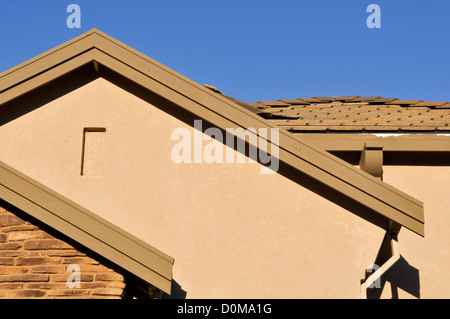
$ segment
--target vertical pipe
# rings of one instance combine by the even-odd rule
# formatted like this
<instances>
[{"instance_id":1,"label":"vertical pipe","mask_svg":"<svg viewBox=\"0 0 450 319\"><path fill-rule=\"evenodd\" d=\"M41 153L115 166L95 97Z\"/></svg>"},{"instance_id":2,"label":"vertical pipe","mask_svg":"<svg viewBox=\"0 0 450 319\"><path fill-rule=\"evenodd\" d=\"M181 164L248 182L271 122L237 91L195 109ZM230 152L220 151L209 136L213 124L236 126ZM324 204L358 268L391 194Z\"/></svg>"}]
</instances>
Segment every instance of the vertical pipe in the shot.
<instances>
[{"instance_id":1,"label":"vertical pipe","mask_svg":"<svg viewBox=\"0 0 450 319\"><path fill-rule=\"evenodd\" d=\"M365 282L361 284L361 299L367 299L367 289L373 284L393 265L400 259L400 255L398 243L397 233L390 233L390 240L392 256L379 268L365 280Z\"/></svg>"}]
</instances>

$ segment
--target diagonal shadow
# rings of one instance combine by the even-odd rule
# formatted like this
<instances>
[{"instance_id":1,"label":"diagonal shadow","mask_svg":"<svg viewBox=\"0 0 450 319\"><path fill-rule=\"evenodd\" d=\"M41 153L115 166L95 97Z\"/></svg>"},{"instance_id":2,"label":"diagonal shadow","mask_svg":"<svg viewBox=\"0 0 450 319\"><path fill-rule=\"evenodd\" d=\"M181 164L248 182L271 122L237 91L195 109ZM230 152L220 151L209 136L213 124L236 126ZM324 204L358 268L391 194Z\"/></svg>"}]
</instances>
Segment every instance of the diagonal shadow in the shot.
<instances>
[{"instance_id":1,"label":"diagonal shadow","mask_svg":"<svg viewBox=\"0 0 450 319\"><path fill-rule=\"evenodd\" d=\"M406 259L402 255L399 260L381 277L380 288L374 288L368 289L367 294L367 299L380 299L381 297L387 282L389 282L391 289L392 299L398 299L399 295L398 288L406 292L412 296L416 298L420 298L420 281L419 270L408 263Z\"/></svg>"},{"instance_id":2,"label":"diagonal shadow","mask_svg":"<svg viewBox=\"0 0 450 319\"><path fill-rule=\"evenodd\" d=\"M162 299L186 299L187 293L185 290L183 290L179 283L174 280L172 280L171 290L171 294L170 295L163 292L162 291L161 298Z\"/></svg>"}]
</instances>

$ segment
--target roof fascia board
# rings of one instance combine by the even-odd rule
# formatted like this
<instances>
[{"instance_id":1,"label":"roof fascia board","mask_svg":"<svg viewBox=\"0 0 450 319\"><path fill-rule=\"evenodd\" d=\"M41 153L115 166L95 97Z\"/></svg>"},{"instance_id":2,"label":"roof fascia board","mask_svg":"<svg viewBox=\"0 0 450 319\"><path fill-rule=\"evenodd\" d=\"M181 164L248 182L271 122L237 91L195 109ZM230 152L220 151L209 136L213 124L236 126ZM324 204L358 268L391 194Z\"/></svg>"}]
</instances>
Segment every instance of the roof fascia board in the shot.
<instances>
[{"instance_id":1,"label":"roof fascia board","mask_svg":"<svg viewBox=\"0 0 450 319\"><path fill-rule=\"evenodd\" d=\"M377 212L390 219L397 222L421 236L424 236L424 222L421 220L413 217L375 197L356 188L351 184L334 177L321 169L305 161L298 161L298 157L291 154L285 153L286 163L295 163L295 167L302 171L306 174L314 177L332 188L337 190L342 193ZM417 205L418 209L424 206ZM288 159L287 157L293 157L292 159ZM283 153L280 149L280 155Z\"/></svg>"},{"instance_id":2,"label":"roof fascia board","mask_svg":"<svg viewBox=\"0 0 450 319\"><path fill-rule=\"evenodd\" d=\"M0 93L1 93L18 84L26 80L50 69L57 65L73 58L77 55L94 47L95 39L94 32L89 32L46 52L15 67L0 73Z\"/></svg>"},{"instance_id":3,"label":"roof fascia board","mask_svg":"<svg viewBox=\"0 0 450 319\"><path fill-rule=\"evenodd\" d=\"M202 118L223 129L235 127L250 128L279 128L222 96L200 85L119 42L95 30L90 33L91 39L95 39L94 44L100 52L95 51L95 60L120 73L133 81L142 85ZM358 200L368 194L385 206L393 207L411 218L423 223L423 206L421 202L360 170L332 155L314 146L298 137L280 128L280 147L284 151L280 153L280 161L289 158L297 158L296 162L291 160L286 163L297 167L299 160L319 169L335 181L334 185L348 184L360 195L352 198ZM349 196L348 187L338 187L335 189ZM391 218L387 211L375 209L385 217ZM423 226L412 230L423 235ZM316 179L323 174L310 175ZM288 157L284 154L291 154L295 157Z\"/></svg>"},{"instance_id":4,"label":"roof fascia board","mask_svg":"<svg viewBox=\"0 0 450 319\"><path fill-rule=\"evenodd\" d=\"M74 70L75 69L93 61L95 56L95 48L85 52L72 58L67 60L63 63L58 64L49 69L45 72L38 74L21 83L21 85L14 86L5 91L0 94L0 106L5 103L24 94L60 77Z\"/></svg>"},{"instance_id":5,"label":"roof fascia board","mask_svg":"<svg viewBox=\"0 0 450 319\"><path fill-rule=\"evenodd\" d=\"M83 231L76 227L70 227L62 220L53 214L44 209L37 204L14 192L0 183L0 198L32 216L78 242L95 252L112 261L117 265L165 292L170 294L171 283L168 279L151 270L139 263L130 263L129 257L121 253L100 241L94 240Z\"/></svg>"},{"instance_id":6,"label":"roof fascia board","mask_svg":"<svg viewBox=\"0 0 450 319\"><path fill-rule=\"evenodd\" d=\"M377 140L381 143L385 152L395 152L399 151L412 152L450 152L450 136L444 136L432 134L414 134L390 136L383 137L372 134L318 134L306 133L304 134L297 134L303 139L312 143L316 146L327 151L361 151L367 141Z\"/></svg>"},{"instance_id":7,"label":"roof fascia board","mask_svg":"<svg viewBox=\"0 0 450 319\"><path fill-rule=\"evenodd\" d=\"M0 162L0 197L20 209L21 209L76 241L94 251L155 286L164 291L170 293L172 270L174 259L93 213L12 168L4 163Z\"/></svg>"},{"instance_id":8,"label":"roof fascia board","mask_svg":"<svg viewBox=\"0 0 450 319\"><path fill-rule=\"evenodd\" d=\"M330 186L356 199L362 203L376 210L389 218L406 225L405 227L411 229L419 234L423 235L423 204L419 201L362 171L324 151L318 150L298 140L290 133L280 129L280 159L313 177L318 178ZM181 107L210 122L222 129L233 127L253 128L275 128L254 114L240 107L233 110L239 114L230 114L230 107L224 107L224 111L214 111L198 103L194 100L173 91L173 88L153 79L134 68L130 68L111 56L99 51L97 58L101 64L118 72L133 81L172 101ZM353 173L353 183L349 183L345 178L339 178L339 173L346 175L347 171ZM379 187L371 192L363 189L372 183L374 188ZM402 217L405 213L413 219L410 223L406 223L407 218ZM355 187L355 181L361 182L361 188ZM242 119L241 123L231 120L234 118ZM291 150L287 150L285 146L292 144ZM220 106L217 99L213 106ZM241 115L243 111L251 117ZM328 166L328 170L323 168Z\"/></svg>"}]
</instances>

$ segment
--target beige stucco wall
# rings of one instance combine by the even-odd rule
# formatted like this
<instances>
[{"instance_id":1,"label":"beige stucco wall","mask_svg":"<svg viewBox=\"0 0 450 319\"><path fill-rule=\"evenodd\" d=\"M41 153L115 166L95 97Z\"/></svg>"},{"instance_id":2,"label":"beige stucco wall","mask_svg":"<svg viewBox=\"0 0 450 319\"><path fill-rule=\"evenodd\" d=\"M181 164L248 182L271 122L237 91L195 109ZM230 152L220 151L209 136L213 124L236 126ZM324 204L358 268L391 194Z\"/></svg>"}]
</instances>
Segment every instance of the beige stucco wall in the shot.
<instances>
[{"instance_id":1,"label":"beige stucco wall","mask_svg":"<svg viewBox=\"0 0 450 319\"><path fill-rule=\"evenodd\" d=\"M399 241L400 252L406 262L403 263L404 267L397 267L389 277L397 279L397 293L399 298L450 298L450 250L450 198L449 194L450 186L450 167L384 166L384 181L424 202L425 220L425 237L421 238L410 231L406 229L401 230L398 237ZM391 284L388 282L383 291L383 296L388 299L392 294ZM407 283L408 275L411 283L418 280L420 287L419 295L413 285Z\"/></svg>"},{"instance_id":2,"label":"beige stucco wall","mask_svg":"<svg viewBox=\"0 0 450 319\"><path fill-rule=\"evenodd\" d=\"M176 142L171 140L172 131L178 127L192 128L135 96L100 78L33 111L0 127L0 160L10 165L119 226L175 258L174 279L187 294L187 298L360 298L359 286L365 267L374 261L384 234L383 230L286 178L278 174L261 175L259 164L175 164L170 157L171 151ZM105 158L101 176L80 176L83 131L84 127L105 127L103 151ZM421 238L404 232L408 242L421 243Z\"/></svg>"}]
</instances>

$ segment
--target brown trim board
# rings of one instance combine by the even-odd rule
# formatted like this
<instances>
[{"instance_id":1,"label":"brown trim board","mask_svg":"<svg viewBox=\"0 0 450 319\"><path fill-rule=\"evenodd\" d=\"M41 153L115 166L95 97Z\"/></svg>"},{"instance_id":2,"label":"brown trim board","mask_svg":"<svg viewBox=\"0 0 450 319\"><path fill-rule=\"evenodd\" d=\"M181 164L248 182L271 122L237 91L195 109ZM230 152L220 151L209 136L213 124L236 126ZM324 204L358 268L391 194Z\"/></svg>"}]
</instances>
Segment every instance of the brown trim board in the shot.
<instances>
[{"instance_id":1,"label":"brown trim board","mask_svg":"<svg viewBox=\"0 0 450 319\"><path fill-rule=\"evenodd\" d=\"M383 151L388 152L450 152L450 134L438 134L434 133L420 134L365 134L341 133L334 134L332 133L304 133L302 134L296 133L297 136L312 143L316 146L327 151L361 151L367 141L375 141L383 147Z\"/></svg>"},{"instance_id":2,"label":"brown trim board","mask_svg":"<svg viewBox=\"0 0 450 319\"><path fill-rule=\"evenodd\" d=\"M450 134L438 133L431 133L396 134L364 133L294 133L299 137L309 142L319 148L329 152L353 165L358 165L365 144L375 142L383 149L383 165L399 165L422 166L450 166Z\"/></svg>"},{"instance_id":3,"label":"brown trim board","mask_svg":"<svg viewBox=\"0 0 450 319\"><path fill-rule=\"evenodd\" d=\"M66 198L0 161L0 198L72 239L95 252L152 285L170 294L174 259L139 239Z\"/></svg>"},{"instance_id":4,"label":"brown trim board","mask_svg":"<svg viewBox=\"0 0 450 319\"><path fill-rule=\"evenodd\" d=\"M24 63L21 67L0 74L4 84L0 88L0 107L5 103L41 85L67 73L73 67L80 66L90 60L97 61L100 66L109 68L138 84L170 101L180 107L224 130L228 128L267 128L278 128L259 116L217 93L183 76L101 32L94 29L72 41L40 56L38 60ZM279 129L279 159L285 163L338 191L387 218L400 224L422 236L424 235L424 214L422 202L379 180L314 145L310 142L283 129ZM13 89L15 90L14 95L7 92ZM34 81L32 85L26 85ZM66 67L72 63L71 67Z\"/></svg>"}]
</instances>

